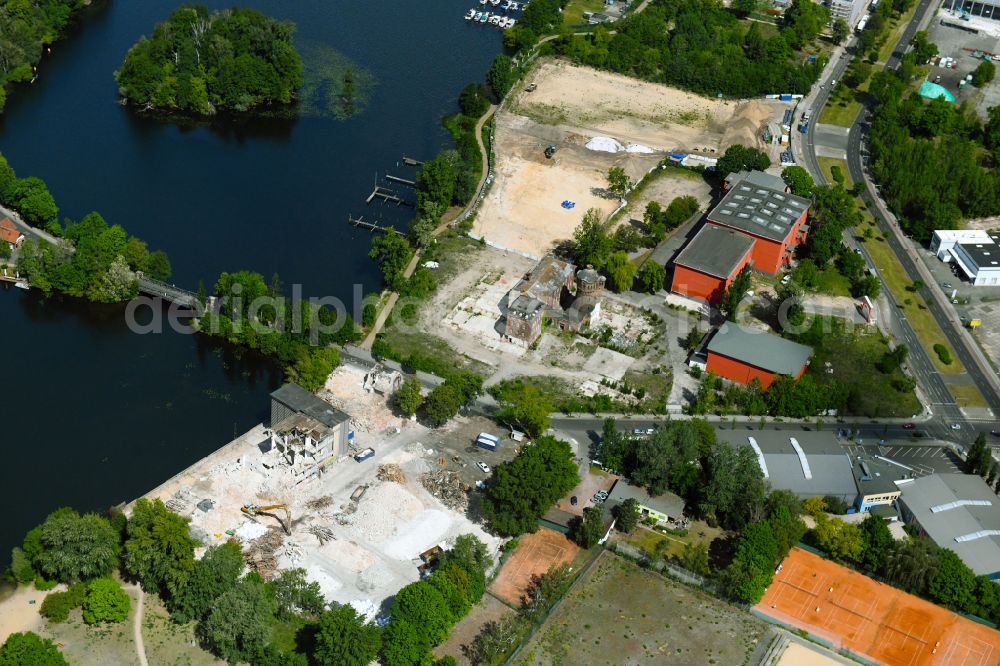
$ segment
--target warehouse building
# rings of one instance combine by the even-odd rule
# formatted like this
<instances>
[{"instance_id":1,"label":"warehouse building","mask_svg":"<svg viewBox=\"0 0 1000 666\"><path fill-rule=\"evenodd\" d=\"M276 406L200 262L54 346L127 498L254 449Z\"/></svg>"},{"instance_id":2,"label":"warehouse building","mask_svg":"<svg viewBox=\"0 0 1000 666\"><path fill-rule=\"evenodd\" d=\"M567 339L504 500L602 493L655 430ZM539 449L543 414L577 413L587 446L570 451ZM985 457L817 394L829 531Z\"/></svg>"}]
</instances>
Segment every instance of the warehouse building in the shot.
<instances>
[{"instance_id":1,"label":"warehouse building","mask_svg":"<svg viewBox=\"0 0 1000 666\"><path fill-rule=\"evenodd\" d=\"M940 260L957 265L966 278L975 286L1000 285L1000 234L987 232L982 230L937 230L933 234L929 248Z\"/></svg>"},{"instance_id":2,"label":"warehouse building","mask_svg":"<svg viewBox=\"0 0 1000 666\"><path fill-rule=\"evenodd\" d=\"M721 301L726 289L743 267L749 263L754 241L751 237L731 229L706 224L680 253L674 262L674 269L671 285L671 291L716 304Z\"/></svg>"},{"instance_id":3,"label":"warehouse building","mask_svg":"<svg viewBox=\"0 0 1000 666\"><path fill-rule=\"evenodd\" d=\"M979 475L951 474L936 474L905 482L902 486L902 495L899 502L902 518L943 548L951 549L978 575L986 575L993 579L1000 579L1000 508L997 496Z\"/></svg>"},{"instance_id":4,"label":"warehouse building","mask_svg":"<svg viewBox=\"0 0 1000 666\"><path fill-rule=\"evenodd\" d=\"M851 470L851 459L837 441L834 433L825 431L769 431L739 429L718 431L718 438L735 446L748 446L754 450L765 479L775 489L788 490L801 499L817 496L834 496L849 504L855 501L857 493Z\"/></svg>"},{"instance_id":5,"label":"warehouse building","mask_svg":"<svg viewBox=\"0 0 1000 666\"><path fill-rule=\"evenodd\" d=\"M755 378L759 380L763 388L768 388L779 375L784 375L797 379L805 372L812 351L810 347L770 334L729 322L720 327L708 341L706 370L728 379L747 385Z\"/></svg>"}]
</instances>

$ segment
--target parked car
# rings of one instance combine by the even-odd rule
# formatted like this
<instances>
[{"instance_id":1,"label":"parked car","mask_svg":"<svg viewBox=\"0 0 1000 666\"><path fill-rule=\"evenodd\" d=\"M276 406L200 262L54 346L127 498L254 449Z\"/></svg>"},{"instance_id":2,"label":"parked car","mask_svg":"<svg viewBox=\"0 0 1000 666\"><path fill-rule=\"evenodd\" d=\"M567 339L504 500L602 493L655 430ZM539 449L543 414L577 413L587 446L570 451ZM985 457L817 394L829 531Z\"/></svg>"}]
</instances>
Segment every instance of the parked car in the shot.
<instances>
[{"instance_id":1,"label":"parked car","mask_svg":"<svg viewBox=\"0 0 1000 666\"><path fill-rule=\"evenodd\" d=\"M601 497L603 499L607 499L609 495L608 491L601 490L596 493L595 492L595 496Z\"/></svg>"},{"instance_id":2,"label":"parked car","mask_svg":"<svg viewBox=\"0 0 1000 666\"><path fill-rule=\"evenodd\" d=\"M961 424L957 423L954 423L950 426L952 430L960 430L961 428Z\"/></svg>"},{"instance_id":3,"label":"parked car","mask_svg":"<svg viewBox=\"0 0 1000 666\"><path fill-rule=\"evenodd\" d=\"M784 285L789 283L792 279L792 275L791 274L787 274L781 279L780 283Z\"/></svg>"},{"instance_id":4,"label":"parked car","mask_svg":"<svg viewBox=\"0 0 1000 666\"><path fill-rule=\"evenodd\" d=\"M953 289L953 285L949 283L942 283L941 286L946 289Z\"/></svg>"},{"instance_id":5,"label":"parked car","mask_svg":"<svg viewBox=\"0 0 1000 666\"><path fill-rule=\"evenodd\" d=\"M996 437L1000 437L1000 430L991 430L990 433L991 435Z\"/></svg>"},{"instance_id":6,"label":"parked car","mask_svg":"<svg viewBox=\"0 0 1000 666\"><path fill-rule=\"evenodd\" d=\"M481 461L480 460L477 464L477 465L484 473L489 474L491 473L491 468L485 463Z\"/></svg>"},{"instance_id":7,"label":"parked car","mask_svg":"<svg viewBox=\"0 0 1000 666\"><path fill-rule=\"evenodd\" d=\"M902 425L903 430L904 429L911 430L915 429L915 424L911 423L906 423Z\"/></svg>"},{"instance_id":8,"label":"parked car","mask_svg":"<svg viewBox=\"0 0 1000 666\"><path fill-rule=\"evenodd\" d=\"M578 503L578 497L573 495L570 499L571 506L576 506Z\"/></svg>"},{"instance_id":9,"label":"parked car","mask_svg":"<svg viewBox=\"0 0 1000 666\"><path fill-rule=\"evenodd\" d=\"M648 435L652 435L655 433L655 429L653 428L649 428L646 430L646 434Z\"/></svg>"},{"instance_id":10,"label":"parked car","mask_svg":"<svg viewBox=\"0 0 1000 666\"><path fill-rule=\"evenodd\" d=\"M354 456L355 461L360 463L369 458L374 457L375 453L374 449L370 448L366 448Z\"/></svg>"},{"instance_id":11,"label":"parked car","mask_svg":"<svg viewBox=\"0 0 1000 666\"><path fill-rule=\"evenodd\" d=\"M633 434L640 435L645 433L645 431L641 428L634 428L633 430Z\"/></svg>"}]
</instances>

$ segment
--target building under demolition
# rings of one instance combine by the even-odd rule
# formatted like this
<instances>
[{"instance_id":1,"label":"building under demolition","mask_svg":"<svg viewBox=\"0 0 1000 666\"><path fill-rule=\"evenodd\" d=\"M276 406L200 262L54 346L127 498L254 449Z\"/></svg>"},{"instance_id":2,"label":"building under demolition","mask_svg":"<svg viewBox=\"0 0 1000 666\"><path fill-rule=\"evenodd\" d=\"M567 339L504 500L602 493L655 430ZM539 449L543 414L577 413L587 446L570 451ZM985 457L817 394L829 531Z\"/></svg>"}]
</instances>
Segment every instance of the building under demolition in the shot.
<instances>
[{"instance_id":1,"label":"building under demolition","mask_svg":"<svg viewBox=\"0 0 1000 666\"><path fill-rule=\"evenodd\" d=\"M347 454L353 434L350 429L350 416L314 395L296 384L288 383L271 394L270 440L261 445L264 466L270 468L281 466L289 467L295 476L312 474L329 462Z\"/></svg>"},{"instance_id":2,"label":"building under demolition","mask_svg":"<svg viewBox=\"0 0 1000 666\"><path fill-rule=\"evenodd\" d=\"M579 331L600 316L600 307L606 279L591 267L577 271L574 265L547 255L528 273L517 284L508 294L504 332L506 339L531 346L541 333L543 318L560 330Z\"/></svg>"}]
</instances>

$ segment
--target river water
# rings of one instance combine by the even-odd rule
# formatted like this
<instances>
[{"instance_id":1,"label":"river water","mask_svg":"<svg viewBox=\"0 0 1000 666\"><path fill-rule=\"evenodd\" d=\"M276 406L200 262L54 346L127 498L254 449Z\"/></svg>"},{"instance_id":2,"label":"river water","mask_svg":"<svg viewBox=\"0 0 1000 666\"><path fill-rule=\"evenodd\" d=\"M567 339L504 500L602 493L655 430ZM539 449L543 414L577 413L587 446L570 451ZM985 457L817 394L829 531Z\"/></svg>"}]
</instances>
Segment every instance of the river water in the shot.
<instances>
[{"instance_id":1,"label":"river water","mask_svg":"<svg viewBox=\"0 0 1000 666\"><path fill-rule=\"evenodd\" d=\"M454 110L461 86L482 77L500 46L499 32L461 20L471 2L386 0L377 3L316 0L242 2L278 18L297 22L296 44L334 48L377 82L364 113L348 120L318 116L186 127L137 116L117 103L113 74L130 45L183 2L162 0L99 0L41 64L38 82L13 91L0 122L0 149L21 176L36 175L46 180L64 215L77 220L93 209L171 256L176 284L193 290L200 278L210 287L219 272L246 269L280 274L286 288L299 283L307 296L336 296L349 303L357 283L365 292L379 289L380 277L367 255L371 236L346 225L349 213L404 226L407 210L364 203L378 172L413 178L412 170L398 164L403 155L428 158L451 141L439 121ZM52 509L65 505L98 510L143 493L265 417L268 393L280 383L280 373L261 361L182 334L134 335L126 327L122 309L60 299L44 301L35 293L0 289L0 378L2 382L0 496L8 509L0 526L0 562L6 561L11 547ZM230 2L208 2L209 7L231 6Z\"/></svg>"}]
</instances>

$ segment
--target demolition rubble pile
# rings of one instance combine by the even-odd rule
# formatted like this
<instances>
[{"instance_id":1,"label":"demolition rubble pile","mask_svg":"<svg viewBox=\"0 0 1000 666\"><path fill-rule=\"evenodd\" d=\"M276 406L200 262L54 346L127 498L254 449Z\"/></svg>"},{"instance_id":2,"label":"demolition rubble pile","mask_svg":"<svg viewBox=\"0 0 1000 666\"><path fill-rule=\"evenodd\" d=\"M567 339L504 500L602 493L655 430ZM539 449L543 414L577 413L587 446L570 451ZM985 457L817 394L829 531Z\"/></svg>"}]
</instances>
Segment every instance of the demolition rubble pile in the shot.
<instances>
[{"instance_id":1,"label":"demolition rubble pile","mask_svg":"<svg viewBox=\"0 0 1000 666\"><path fill-rule=\"evenodd\" d=\"M401 425L401 419L392 414L392 410L387 408L388 399L386 395L376 392L367 392L359 389L365 384L365 372L353 366L341 365L328 378L320 397L352 416L352 430L363 433L379 433Z\"/></svg>"},{"instance_id":2,"label":"demolition rubble pile","mask_svg":"<svg viewBox=\"0 0 1000 666\"><path fill-rule=\"evenodd\" d=\"M280 528L271 527L261 536L249 542L243 553L248 566L259 573L266 580L270 580L277 571L277 552L282 545L284 539Z\"/></svg>"},{"instance_id":3,"label":"demolition rubble pile","mask_svg":"<svg viewBox=\"0 0 1000 666\"><path fill-rule=\"evenodd\" d=\"M383 481L388 481L398 483L406 483L406 478L398 464L383 464L378 467L377 478Z\"/></svg>"},{"instance_id":4,"label":"demolition rubble pile","mask_svg":"<svg viewBox=\"0 0 1000 666\"><path fill-rule=\"evenodd\" d=\"M438 470L431 472L427 472L421 476L421 482L425 489L437 498L448 508L463 513L467 510L469 502L469 493L472 487L461 479L457 473L449 470Z\"/></svg>"}]
</instances>

